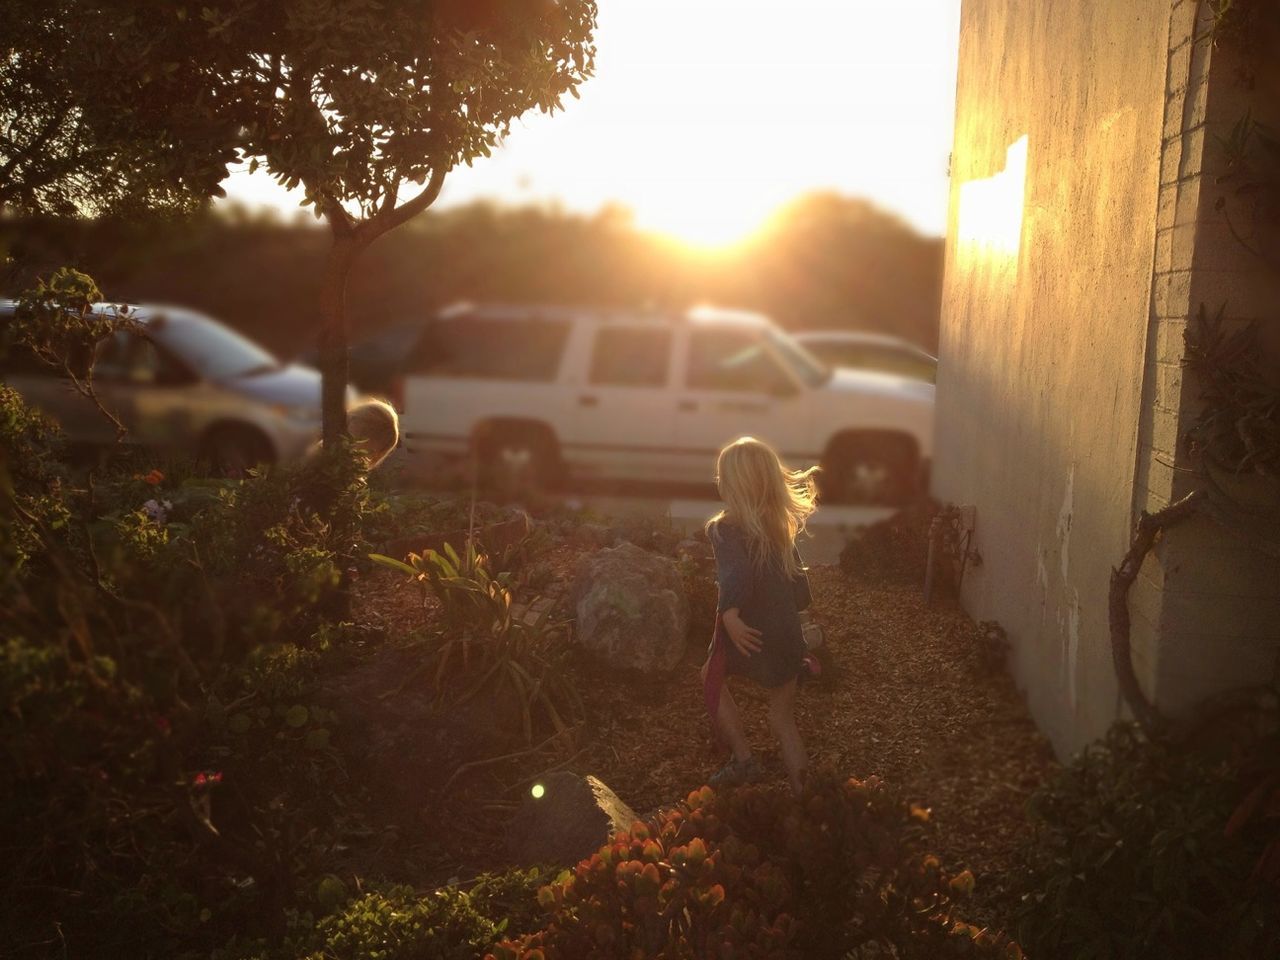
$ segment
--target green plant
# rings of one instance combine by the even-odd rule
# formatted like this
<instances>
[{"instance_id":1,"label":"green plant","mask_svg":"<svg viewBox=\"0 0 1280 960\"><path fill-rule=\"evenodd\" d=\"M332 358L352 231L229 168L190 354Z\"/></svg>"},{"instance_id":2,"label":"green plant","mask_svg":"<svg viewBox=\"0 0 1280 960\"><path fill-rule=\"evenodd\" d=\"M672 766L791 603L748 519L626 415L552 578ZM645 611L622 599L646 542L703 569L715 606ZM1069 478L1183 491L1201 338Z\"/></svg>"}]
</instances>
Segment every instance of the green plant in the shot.
<instances>
[{"instance_id":1,"label":"green plant","mask_svg":"<svg viewBox=\"0 0 1280 960\"><path fill-rule=\"evenodd\" d=\"M106 419L113 425L118 439L123 438L127 430L115 414L102 405L92 383L93 353L100 342L119 331L132 329L136 325L125 306L103 310L96 307L102 296L93 278L65 266L55 271L47 281L43 280L20 296L13 315L0 333L0 355L13 351L23 352L56 371Z\"/></svg>"},{"instance_id":2,"label":"green plant","mask_svg":"<svg viewBox=\"0 0 1280 960\"><path fill-rule=\"evenodd\" d=\"M447 543L441 553L430 549L424 554L411 554L407 563L377 554L370 555L373 561L406 574L439 603L440 621L428 644L427 670L436 694L461 703L483 694L492 701L514 706L524 740L531 743L537 719L546 719L558 735L568 732L570 722L582 711L581 702L564 668L565 647L556 644L561 634L551 620L551 608L518 616L513 612L512 577L507 573L489 574L487 557L479 551L474 541L468 541L461 555Z\"/></svg>"},{"instance_id":3,"label":"green plant","mask_svg":"<svg viewBox=\"0 0 1280 960\"><path fill-rule=\"evenodd\" d=\"M1038 829L1023 851L1023 865L1014 880L1024 902L1018 916L1018 935L1033 955L1111 958L1184 958L1270 956L1280 950L1280 915L1276 911L1277 888L1250 878L1264 841L1241 821L1239 836L1227 837L1223 828L1239 801L1236 772L1228 762L1144 738L1133 725L1119 724L1099 743L1088 748L1030 803Z\"/></svg>"},{"instance_id":4,"label":"green plant","mask_svg":"<svg viewBox=\"0 0 1280 960\"><path fill-rule=\"evenodd\" d=\"M719 794L705 787L690 794L684 803L624 832L538 893L547 916L541 931L494 945L491 960L558 960L625 957L672 958L895 956L900 958L1021 957L1020 949L1003 936L968 926L955 917L955 905L973 888L972 874L947 875L936 858L919 853L920 819L879 780L856 781L816 775L798 800L766 788L743 788Z\"/></svg>"}]
</instances>

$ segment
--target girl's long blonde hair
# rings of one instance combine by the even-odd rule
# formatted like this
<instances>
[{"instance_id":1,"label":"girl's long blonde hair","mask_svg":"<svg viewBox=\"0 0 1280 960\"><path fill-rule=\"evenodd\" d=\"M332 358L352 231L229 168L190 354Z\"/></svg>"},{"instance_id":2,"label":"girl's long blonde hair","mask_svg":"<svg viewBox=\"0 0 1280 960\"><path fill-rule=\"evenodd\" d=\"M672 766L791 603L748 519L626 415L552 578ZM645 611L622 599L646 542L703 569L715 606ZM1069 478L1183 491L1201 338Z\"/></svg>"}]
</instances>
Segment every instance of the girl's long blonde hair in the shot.
<instances>
[{"instance_id":1,"label":"girl's long blonde hair","mask_svg":"<svg viewBox=\"0 0 1280 960\"><path fill-rule=\"evenodd\" d=\"M801 471L788 469L770 446L752 437L742 437L721 450L717 464L717 483L725 508L708 522L707 527L726 517L746 533L749 557L759 571L773 565L793 578L801 572L794 548L795 540L816 508L816 467Z\"/></svg>"}]
</instances>

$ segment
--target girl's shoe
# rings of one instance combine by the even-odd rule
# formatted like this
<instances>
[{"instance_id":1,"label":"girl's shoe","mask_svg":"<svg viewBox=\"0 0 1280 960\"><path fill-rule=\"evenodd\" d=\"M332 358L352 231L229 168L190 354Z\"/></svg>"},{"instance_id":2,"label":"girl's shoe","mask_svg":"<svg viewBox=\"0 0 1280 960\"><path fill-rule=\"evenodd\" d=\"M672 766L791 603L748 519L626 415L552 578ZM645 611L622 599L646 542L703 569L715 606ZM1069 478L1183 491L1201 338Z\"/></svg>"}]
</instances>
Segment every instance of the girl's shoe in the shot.
<instances>
[{"instance_id":1,"label":"girl's shoe","mask_svg":"<svg viewBox=\"0 0 1280 960\"><path fill-rule=\"evenodd\" d=\"M764 771L756 757L752 755L745 760L739 760L732 758L717 772L710 777L710 785L719 787L739 785L760 782L764 777Z\"/></svg>"},{"instance_id":2,"label":"girl's shoe","mask_svg":"<svg viewBox=\"0 0 1280 960\"><path fill-rule=\"evenodd\" d=\"M800 679L803 681L810 681L818 679L821 675L822 671L822 666L820 661L814 653L810 652L804 656L801 662Z\"/></svg>"}]
</instances>

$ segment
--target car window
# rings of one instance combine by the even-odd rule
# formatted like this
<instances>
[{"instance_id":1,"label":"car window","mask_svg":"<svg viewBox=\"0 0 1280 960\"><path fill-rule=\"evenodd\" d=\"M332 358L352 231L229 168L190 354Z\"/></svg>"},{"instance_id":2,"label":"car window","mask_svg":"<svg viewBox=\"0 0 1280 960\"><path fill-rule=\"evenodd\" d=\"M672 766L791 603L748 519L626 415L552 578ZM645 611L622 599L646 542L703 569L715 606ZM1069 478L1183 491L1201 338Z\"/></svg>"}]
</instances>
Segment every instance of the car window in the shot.
<instances>
[{"instance_id":1,"label":"car window","mask_svg":"<svg viewBox=\"0 0 1280 960\"><path fill-rule=\"evenodd\" d=\"M789 335L775 329L769 331L770 340L779 356L801 380L811 387L817 387L827 380L830 373L820 360L809 351L806 346L796 341Z\"/></svg>"},{"instance_id":2,"label":"car window","mask_svg":"<svg viewBox=\"0 0 1280 960\"><path fill-rule=\"evenodd\" d=\"M218 322L195 314L160 314L149 326L150 334L203 377L215 381L254 375L279 369L279 360L257 344Z\"/></svg>"},{"instance_id":3,"label":"car window","mask_svg":"<svg viewBox=\"0 0 1280 960\"><path fill-rule=\"evenodd\" d=\"M934 363L920 355L897 348L872 345L843 345L835 352L837 364L851 367L891 373L931 382L935 379L936 367Z\"/></svg>"},{"instance_id":4,"label":"car window","mask_svg":"<svg viewBox=\"0 0 1280 960\"><path fill-rule=\"evenodd\" d=\"M790 388L792 384L766 347L763 339L752 332L733 329L704 328L691 330L687 376L687 386L696 389L774 393Z\"/></svg>"},{"instance_id":5,"label":"car window","mask_svg":"<svg viewBox=\"0 0 1280 960\"><path fill-rule=\"evenodd\" d=\"M156 382L160 375L161 359L155 346L147 339L125 331L118 331L99 343L96 351L93 372L94 380L143 384Z\"/></svg>"},{"instance_id":6,"label":"car window","mask_svg":"<svg viewBox=\"0 0 1280 960\"><path fill-rule=\"evenodd\" d=\"M522 320L500 320L474 316L461 316L434 321L415 351L414 371L445 377L503 379L530 382L546 382L556 379L569 330L568 321L545 318Z\"/></svg>"},{"instance_id":7,"label":"car window","mask_svg":"<svg viewBox=\"0 0 1280 960\"><path fill-rule=\"evenodd\" d=\"M667 385L670 357L671 331L666 329L630 327L600 327L595 336L589 379L590 384L639 387L658 387Z\"/></svg>"}]
</instances>

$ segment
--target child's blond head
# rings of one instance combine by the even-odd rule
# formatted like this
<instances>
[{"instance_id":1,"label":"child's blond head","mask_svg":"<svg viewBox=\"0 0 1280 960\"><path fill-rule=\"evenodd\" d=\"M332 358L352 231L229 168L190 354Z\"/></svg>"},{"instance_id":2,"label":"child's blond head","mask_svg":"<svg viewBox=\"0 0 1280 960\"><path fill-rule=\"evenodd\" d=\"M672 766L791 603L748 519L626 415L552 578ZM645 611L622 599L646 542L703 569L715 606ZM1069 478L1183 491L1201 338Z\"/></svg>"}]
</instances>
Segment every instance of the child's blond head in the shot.
<instances>
[{"instance_id":1,"label":"child's blond head","mask_svg":"<svg viewBox=\"0 0 1280 960\"><path fill-rule=\"evenodd\" d=\"M369 470L375 468L394 450L399 440L399 430L398 417L394 408L384 401L374 398L367 398L353 405L348 412L348 432L353 442L368 460Z\"/></svg>"},{"instance_id":2,"label":"child's blond head","mask_svg":"<svg viewBox=\"0 0 1280 960\"><path fill-rule=\"evenodd\" d=\"M753 437L742 437L721 450L717 464L717 485L726 508L712 521L727 517L746 533L751 557L758 568L775 565L793 577L800 572L793 552L795 540L815 508L816 490L814 478L818 468L797 471L787 468L772 448Z\"/></svg>"}]
</instances>

